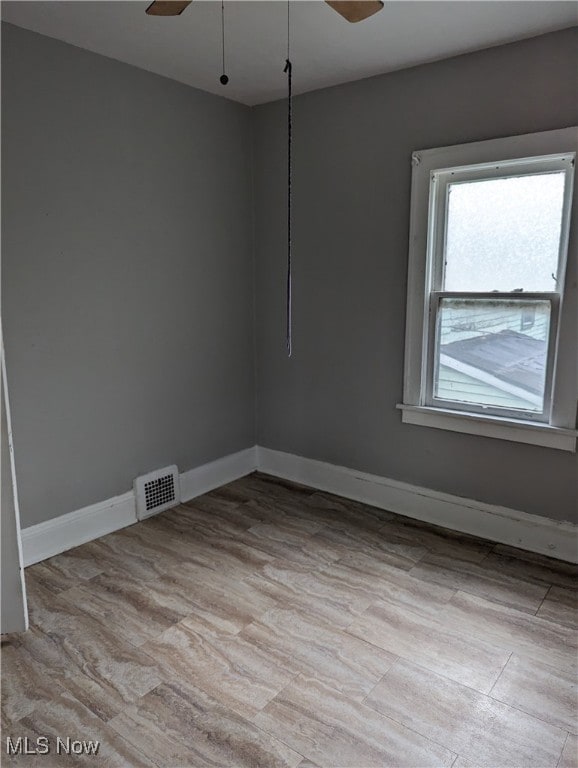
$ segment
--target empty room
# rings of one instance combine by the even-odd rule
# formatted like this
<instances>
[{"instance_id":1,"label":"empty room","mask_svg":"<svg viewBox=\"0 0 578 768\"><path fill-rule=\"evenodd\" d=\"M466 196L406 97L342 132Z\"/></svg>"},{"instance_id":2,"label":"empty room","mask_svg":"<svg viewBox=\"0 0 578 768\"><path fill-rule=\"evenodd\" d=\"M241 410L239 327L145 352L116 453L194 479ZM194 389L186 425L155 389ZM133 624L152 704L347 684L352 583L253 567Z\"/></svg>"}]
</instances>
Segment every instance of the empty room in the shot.
<instances>
[{"instance_id":1,"label":"empty room","mask_svg":"<svg viewBox=\"0 0 578 768\"><path fill-rule=\"evenodd\" d=\"M578 178L578 3L562 1L263 0L1 2L2 257L1 766L129 768L578 768Z\"/></svg>"}]
</instances>

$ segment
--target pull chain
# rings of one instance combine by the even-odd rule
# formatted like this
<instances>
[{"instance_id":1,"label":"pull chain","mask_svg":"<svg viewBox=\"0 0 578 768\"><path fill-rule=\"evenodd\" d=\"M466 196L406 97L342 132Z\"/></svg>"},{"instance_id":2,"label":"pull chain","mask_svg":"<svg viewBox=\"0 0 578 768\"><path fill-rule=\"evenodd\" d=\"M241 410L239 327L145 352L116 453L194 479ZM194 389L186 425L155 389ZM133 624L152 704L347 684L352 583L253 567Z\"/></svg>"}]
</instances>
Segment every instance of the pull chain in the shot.
<instances>
[{"instance_id":1,"label":"pull chain","mask_svg":"<svg viewBox=\"0 0 578 768\"><path fill-rule=\"evenodd\" d=\"M228 83L229 79L225 72L225 31L224 8L224 0L221 0L221 21L222 43L222 74L220 78L221 85L225 85Z\"/></svg>"},{"instance_id":2,"label":"pull chain","mask_svg":"<svg viewBox=\"0 0 578 768\"><path fill-rule=\"evenodd\" d=\"M288 86L287 139L287 156L288 160L287 173L287 247L287 272L286 295L286 343L288 358L292 353L292 257L291 227L292 221L292 65L290 59L290 13L289 0L287 0L287 57L284 71L287 75Z\"/></svg>"}]
</instances>

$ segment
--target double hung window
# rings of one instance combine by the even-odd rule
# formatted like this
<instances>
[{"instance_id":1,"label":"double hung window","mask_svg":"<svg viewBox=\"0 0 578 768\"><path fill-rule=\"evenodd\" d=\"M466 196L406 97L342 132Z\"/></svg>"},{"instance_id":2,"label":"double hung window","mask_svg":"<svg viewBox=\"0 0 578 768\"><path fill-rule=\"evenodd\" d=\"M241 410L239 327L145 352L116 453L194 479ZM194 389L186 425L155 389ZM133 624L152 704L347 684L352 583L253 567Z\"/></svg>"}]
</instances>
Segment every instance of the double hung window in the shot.
<instances>
[{"instance_id":1,"label":"double hung window","mask_svg":"<svg viewBox=\"0 0 578 768\"><path fill-rule=\"evenodd\" d=\"M575 450L577 324L575 226L572 204L577 129L558 131L414 153L404 399L403 421Z\"/></svg>"}]
</instances>

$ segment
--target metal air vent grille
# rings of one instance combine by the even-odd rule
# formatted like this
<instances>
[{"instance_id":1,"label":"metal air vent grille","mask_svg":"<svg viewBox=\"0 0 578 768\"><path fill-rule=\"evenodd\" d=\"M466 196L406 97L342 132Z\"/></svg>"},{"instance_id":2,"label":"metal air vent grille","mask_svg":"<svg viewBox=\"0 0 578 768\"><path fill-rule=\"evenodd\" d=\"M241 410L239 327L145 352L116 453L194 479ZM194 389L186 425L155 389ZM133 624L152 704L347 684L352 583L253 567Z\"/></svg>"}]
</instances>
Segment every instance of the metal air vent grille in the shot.
<instances>
[{"instance_id":1,"label":"metal air vent grille","mask_svg":"<svg viewBox=\"0 0 578 768\"><path fill-rule=\"evenodd\" d=\"M180 504L179 474L176 466L170 466L137 478L134 484L137 509L137 518L141 520Z\"/></svg>"}]
</instances>

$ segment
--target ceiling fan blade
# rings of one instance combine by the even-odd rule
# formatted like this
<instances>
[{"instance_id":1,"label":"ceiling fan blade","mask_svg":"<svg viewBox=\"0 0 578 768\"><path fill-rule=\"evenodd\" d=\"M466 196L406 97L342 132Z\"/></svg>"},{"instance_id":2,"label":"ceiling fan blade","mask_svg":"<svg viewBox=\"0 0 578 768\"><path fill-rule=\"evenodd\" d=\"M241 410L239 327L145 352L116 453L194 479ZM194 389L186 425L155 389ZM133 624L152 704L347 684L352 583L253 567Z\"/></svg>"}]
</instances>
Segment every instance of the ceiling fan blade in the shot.
<instances>
[{"instance_id":1,"label":"ceiling fan blade","mask_svg":"<svg viewBox=\"0 0 578 768\"><path fill-rule=\"evenodd\" d=\"M381 0L325 0L329 6L330 6L349 22L353 23L361 21L373 15L382 9L384 4Z\"/></svg>"},{"instance_id":2,"label":"ceiling fan blade","mask_svg":"<svg viewBox=\"0 0 578 768\"><path fill-rule=\"evenodd\" d=\"M181 14L192 1L192 0L181 1L179 0L155 0L148 7L146 10L146 14L157 16L176 16Z\"/></svg>"}]
</instances>

